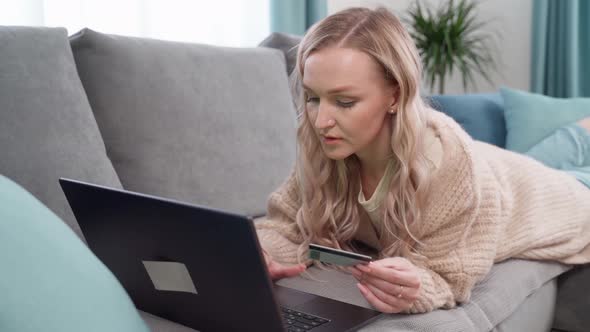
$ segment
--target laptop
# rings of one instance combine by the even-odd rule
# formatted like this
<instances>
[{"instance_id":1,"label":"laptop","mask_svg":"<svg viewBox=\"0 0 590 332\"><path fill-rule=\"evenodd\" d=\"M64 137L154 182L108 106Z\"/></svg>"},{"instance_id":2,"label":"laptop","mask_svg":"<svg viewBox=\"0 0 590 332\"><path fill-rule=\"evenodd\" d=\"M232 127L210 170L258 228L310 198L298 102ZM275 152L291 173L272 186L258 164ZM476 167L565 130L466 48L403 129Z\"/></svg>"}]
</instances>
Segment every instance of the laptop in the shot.
<instances>
[{"instance_id":1,"label":"laptop","mask_svg":"<svg viewBox=\"0 0 590 332\"><path fill-rule=\"evenodd\" d=\"M119 280L138 309L203 332L214 331L355 331L379 316L379 312L273 284L268 274L252 220L247 217L214 209L138 193L61 178L60 183L89 247Z\"/></svg>"}]
</instances>

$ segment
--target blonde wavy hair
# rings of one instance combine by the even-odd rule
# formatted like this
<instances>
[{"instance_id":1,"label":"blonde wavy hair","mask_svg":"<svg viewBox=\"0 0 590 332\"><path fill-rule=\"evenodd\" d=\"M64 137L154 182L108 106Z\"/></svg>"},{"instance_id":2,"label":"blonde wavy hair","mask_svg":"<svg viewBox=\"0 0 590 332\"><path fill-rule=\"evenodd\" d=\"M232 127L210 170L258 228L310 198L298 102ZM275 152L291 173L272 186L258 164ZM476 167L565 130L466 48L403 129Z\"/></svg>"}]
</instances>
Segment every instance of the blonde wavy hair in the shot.
<instances>
[{"instance_id":1,"label":"blonde wavy hair","mask_svg":"<svg viewBox=\"0 0 590 332\"><path fill-rule=\"evenodd\" d=\"M430 170L423 152L422 134L426 128L426 113L428 109L420 94L421 62L416 48L410 36L397 17L385 9L350 8L328 16L310 28L299 45L294 73L295 85L300 87L303 79L305 61L313 52L330 47L344 47L359 50L369 55L381 66L385 78L394 88L398 88L397 112L391 119L392 132L391 141L392 157L397 166L389 184L389 190L383 204L383 227L378 231L381 248L379 254L381 258L407 254L418 240L421 212L424 206L430 180ZM356 250L353 239L359 227L360 217L358 198L360 187L360 163L355 154L339 161L329 159L323 151L311 120L305 108L305 92L299 88L295 97L299 116L299 124L297 133L298 153L296 172L302 204L297 213L296 224L303 238L298 257L302 256L310 242L347 250Z\"/></svg>"}]
</instances>

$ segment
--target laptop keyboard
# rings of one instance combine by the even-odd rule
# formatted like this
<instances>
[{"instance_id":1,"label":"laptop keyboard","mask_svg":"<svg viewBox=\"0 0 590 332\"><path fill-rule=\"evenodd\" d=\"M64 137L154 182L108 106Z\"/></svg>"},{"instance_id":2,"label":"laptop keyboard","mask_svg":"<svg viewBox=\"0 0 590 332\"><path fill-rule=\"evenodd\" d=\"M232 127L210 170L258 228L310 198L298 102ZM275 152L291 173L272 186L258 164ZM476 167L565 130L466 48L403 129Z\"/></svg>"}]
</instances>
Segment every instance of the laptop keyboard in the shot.
<instances>
[{"instance_id":1,"label":"laptop keyboard","mask_svg":"<svg viewBox=\"0 0 590 332\"><path fill-rule=\"evenodd\" d=\"M300 332L312 330L317 327L321 325L325 324L329 322L329 320L316 316L301 312L291 309L285 307L281 307L282 312L286 329L289 332Z\"/></svg>"}]
</instances>

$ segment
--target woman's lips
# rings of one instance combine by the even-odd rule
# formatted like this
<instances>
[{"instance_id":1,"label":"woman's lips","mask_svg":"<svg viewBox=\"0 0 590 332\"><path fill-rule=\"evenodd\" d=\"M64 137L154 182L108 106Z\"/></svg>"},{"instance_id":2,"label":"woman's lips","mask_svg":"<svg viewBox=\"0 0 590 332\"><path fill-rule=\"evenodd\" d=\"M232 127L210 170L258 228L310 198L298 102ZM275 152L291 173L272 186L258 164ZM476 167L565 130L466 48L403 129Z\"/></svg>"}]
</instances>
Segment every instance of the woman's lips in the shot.
<instances>
[{"instance_id":1,"label":"woman's lips","mask_svg":"<svg viewBox=\"0 0 590 332\"><path fill-rule=\"evenodd\" d=\"M341 142L341 138L336 137L324 136L323 135L323 139L324 143L329 144L334 144L339 142L340 140Z\"/></svg>"}]
</instances>

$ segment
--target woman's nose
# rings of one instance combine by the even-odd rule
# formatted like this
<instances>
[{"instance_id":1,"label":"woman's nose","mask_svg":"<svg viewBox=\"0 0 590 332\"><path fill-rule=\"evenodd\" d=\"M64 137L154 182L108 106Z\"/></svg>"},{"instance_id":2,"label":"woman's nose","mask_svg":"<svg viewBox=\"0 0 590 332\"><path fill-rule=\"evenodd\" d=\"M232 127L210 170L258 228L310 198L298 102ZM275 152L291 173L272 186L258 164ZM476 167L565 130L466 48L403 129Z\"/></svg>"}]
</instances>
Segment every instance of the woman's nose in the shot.
<instances>
[{"instance_id":1,"label":"woman's nose","mask_svg":"<svg viewBox=\"0 0 590 332\"><path fill-rule=\"evenodd\" d=\"M335 121L328 106L320 104L318 107L317 116L314 123L315 127L319 130L323 130L331 127L335 125Z\"/></svg>"}]
</instances>

